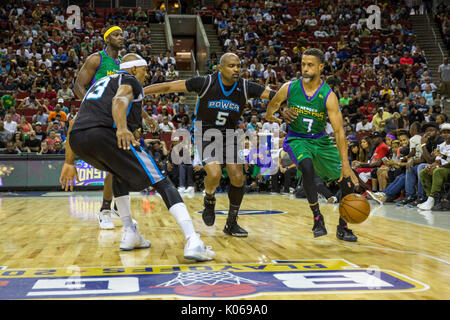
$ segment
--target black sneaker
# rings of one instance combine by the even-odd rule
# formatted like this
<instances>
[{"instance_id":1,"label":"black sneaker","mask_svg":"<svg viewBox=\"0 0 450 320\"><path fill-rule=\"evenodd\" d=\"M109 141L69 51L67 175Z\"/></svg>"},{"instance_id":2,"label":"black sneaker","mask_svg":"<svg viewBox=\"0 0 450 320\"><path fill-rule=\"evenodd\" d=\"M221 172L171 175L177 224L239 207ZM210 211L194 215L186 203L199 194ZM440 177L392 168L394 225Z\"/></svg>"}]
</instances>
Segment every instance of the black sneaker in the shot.
<instances>
[{"instance_id":1,"label":"black sneaker","mask_svg":"<svg viewBox=\"0 0 450 320\"><path fill-rule=\"evenodd\" d=\"M336 237L340 240L351 242L355 242L357 241L357 237L353 234L352 230L348 229L339 225L337 227Z\"/></svg>"},{"instance_id":2,"label":"black sneaker","mask_svg":"<svg viewBox=\"0 0 450 320\"><path fill-rule=\"evenodd\" d=\"M212 199L207 199L205 195L204 200L204 209L202 214L202 218L204 222L207 226L211 226L214 225L215 219L215 210L214 212L216 200L215 197Z\"/></svg>"},{"instance_id":3,"label":"black sneaker","mask_svg":"<svg viewBox=\"0 0 450 320\"><path fill-rule=\"evenodd\" d=\"M408 197L406 198L405 198L401 201L398 203L401 205L406 205L415 201L417 199L414 197Z\"/></svg>"},{"instance_id":4,"label":"black sneaker","mask_svg":"<svg viewBox=\"0 0 450 320\"><path fill-rule=\"evenodd\" d=\"M314 224L312 230L314 234L314 237L318 237L323 236L327 234L327 229L326 231L324 220L322 215L321 215L318 217L314 218Z\"/></svg>"},{"instance_id":5,"label":"black sneaker","mask_svg":"<svg viewBox=\"0 0 450 320\"><path fill-rule=\"evenodd\" d=\"M417 198L414 202L409 203L412 204L410 205L414 207L418 205L419 204L423 203L428 199L426 198L419 198L421 197Z\"/></svg>"},{"instance_id":6,"label":"black sneaker","mask_svg":"<svg viewBox=\"0 0 450 320\"><path fill-rule=\"evenodd\" d=\"M227 223L224 228L223 231L225 234L237 237L246 237L248 236L248 232L239 226L236 221L232 223Z\"/></svg>"}]
</instances>

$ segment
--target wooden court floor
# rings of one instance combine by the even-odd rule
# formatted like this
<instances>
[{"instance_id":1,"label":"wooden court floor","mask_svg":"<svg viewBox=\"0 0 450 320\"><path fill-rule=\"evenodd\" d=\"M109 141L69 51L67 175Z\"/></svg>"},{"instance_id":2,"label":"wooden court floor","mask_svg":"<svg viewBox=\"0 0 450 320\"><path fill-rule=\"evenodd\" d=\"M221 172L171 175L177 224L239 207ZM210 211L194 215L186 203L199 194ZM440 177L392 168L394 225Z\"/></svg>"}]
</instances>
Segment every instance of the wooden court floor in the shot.
<instances>
[{"instance_id":1,"label":"wooden court floor","mask_svg":"<svg viewBox=\"0 0 450 320\"><path fill-rule=\"evenodd\" d=\"M86 295L67 295L55 293L57 298L194 299L199 298L230 299L450 299L450 212L434 213L421 213L414 209L398 208L392 205L380 206L372 203L372 215L361 225L349 225L358 237L358 243L340 242L335 236L338 217L338 205L321 204L328 232L326 236L314 238L312 232L312 216L305 200L296 199L291 195L246 195L241 208L243 213L238 223L249 232L248 238L236 238L225 235L222 231L226 218L226 214L217 214L215 226L205 227L198 211L202 210L203 196L199 194L183 197L196 228L205 243L218 253L216 259L210 262L196 263L183 259L184 237L175 220L169 213L159 196L133 194L131 205L141 233L153 243L151 248L125 252L118 250L122 233L120 220L115 220L115 230L100 230L95 215L101 204L101 192L73 193L52 193L35 196L14 197L3 193L0 198L0 299L25 298L55 298L43 292L56 283L46 280L77 275L82 283L85 276L93 281L98 277L138 274L142 276L152 274L144 280L166 279L172 269L173 275L168 286L147 286L161 291L141 293L131 290L126 294L106 295L99 289L86 290ZM213 293L190 293L185 289L200 285L216 285L218 289ZM8 286L31 286L22 296L7 296ZM227 212L228 200L227 195L217 195L216 211ZM357 285L357 275L370 275L373 286ZM223 291L224 276L235 285L228 294ZM213 282L199 279L205 275L221 276L220 281ZM196 278L187 282L179 277L188 276L189 271ZM231 292L234 288L240 289L235 293Z\"/></svg>"}]
</instances>

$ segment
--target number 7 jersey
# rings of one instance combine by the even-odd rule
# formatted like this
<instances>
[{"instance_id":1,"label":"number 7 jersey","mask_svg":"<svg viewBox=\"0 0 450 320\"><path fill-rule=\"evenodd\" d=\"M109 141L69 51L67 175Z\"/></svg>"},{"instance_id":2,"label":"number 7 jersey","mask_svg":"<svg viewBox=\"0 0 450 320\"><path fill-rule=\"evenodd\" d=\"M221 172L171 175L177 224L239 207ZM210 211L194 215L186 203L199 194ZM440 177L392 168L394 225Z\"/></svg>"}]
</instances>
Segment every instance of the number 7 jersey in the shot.
<instances>
[{"instance_id":1,"label":"number 7 jersey","mask_svg":"<svg viewBox=\"0 0 450 320\"><path fill-rule=\"evenodd\" d=\"M287 106L297 112L298 116L295 121L291 122L289 125L289 131L303 135L306 137L322 133L325 130L327 114L326 103L328 97L332 90L324 80L321 85L316 91L313 96L308 96L304 90L302 83L302 78L301 78L290 83L288 90Z\"/></svg>"}]
</instances>

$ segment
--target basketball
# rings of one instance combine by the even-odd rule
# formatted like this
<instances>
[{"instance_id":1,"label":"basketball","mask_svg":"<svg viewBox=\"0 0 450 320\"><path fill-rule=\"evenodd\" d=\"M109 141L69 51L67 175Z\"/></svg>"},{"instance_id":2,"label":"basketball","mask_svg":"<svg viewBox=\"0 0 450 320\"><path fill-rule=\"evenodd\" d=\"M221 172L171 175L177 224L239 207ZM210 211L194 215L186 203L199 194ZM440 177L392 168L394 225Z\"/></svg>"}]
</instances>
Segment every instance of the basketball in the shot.
<instances>
[{"instance_id":1,"label":"basketball","mask_svg":"<svg viewBox=\"0 0 450 320\"><path fill-rule=\"evenodd\" d=\"M340 215L347 223L358 224L362 223L367 219L370 213L370 205L367 199L362 196L358 194L347 194L341 201L339 205L339 211Z\"/></svg>"}]
</instances>

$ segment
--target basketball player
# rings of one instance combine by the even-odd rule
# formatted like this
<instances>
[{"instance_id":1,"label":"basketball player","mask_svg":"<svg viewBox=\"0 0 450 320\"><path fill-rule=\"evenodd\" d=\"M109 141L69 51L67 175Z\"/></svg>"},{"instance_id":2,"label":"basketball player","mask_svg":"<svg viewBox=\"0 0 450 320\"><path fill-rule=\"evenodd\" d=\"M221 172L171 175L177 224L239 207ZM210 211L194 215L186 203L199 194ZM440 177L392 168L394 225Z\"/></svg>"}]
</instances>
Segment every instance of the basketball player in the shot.
<instances>
[{"instance_id":1,"label":"basketball player","mask_svg":"<svg viewBox=\"0 0 450 320\"><path fill-rule=\"evenodd\" d=\"M287 106L291 113L295 112L295 116L288 119L288 133L283 144L283 148L290 156L302 173L304 190L314 217L313 233L316 238L327 234L323 217L319 210L317 186L314 182L315 171L326 183L337 180L343 196L353 193L353 188L359 184L357 178L349 165L347 150L348 150L343 123L342 115L339 109L337 97L330 87L320 77L325 61L324 54L321 50L313 48L305 51L302 56L302 78L285 83L270 102L267 109L266 119L281 122L281 120L273 116L283 102L287 100ZM349 228L343 219L339 217L339 224L337 228L337 239L354 242L358 239ZM335 134L337 148L325 132L326 119L327 113Z\"/></svg>"},{"instance_id":2,"label":"basketball player","mask_svg":"<svg viewBox=\"0 0 450 320\"><path fill-rule=\"evenodd\" d=\"M185 236L187 242L184 250L184 258L199 261L206 261L214 259L215 253L206 247L195 230L188 211L177 190L170 181L162 175L151 156L149 156L134 138L133 132L142 125L142 111L143 89L142 85L148 76L146 61L136 54L127 54L123 59L120 65L120 71L112 75L103 78L88 90L75 120L70 126L67 139L66 160L61 173L60 181L65 190L73 189L73 180L78 178L74 163L75 155L98 169L112 173L112 187L115 200L124 228L124 232L120 245L120 249L127 250L150 247L150 241L143 238L132 221L129 191L140 191L152 185L161 196L167 207L180 226Z\"/></svg>"},{"instance_id":3,"label":"basketball player","mask_svg":"<svg viewBox=\"0 0 450 320\"><path fill-rule=\"evenodd\" d=\"M104 33L104 40L106 47L104 50L94 53L88 57L79 72L74 85L74 92L79 100L83 99L88 89L94 85L97 81L106 76L113 74L118 71L121 60L119 52L124 46L123 30L117 26L113 26ZM111 205L113 197L112 186L112 177L109 172L105 178L104 182L103 199L102 205L98 214L98 220L101 229L114 229L114 224L111 218L111 214L118 216L117 212L114 207L111 211ZM149 126L153 131L156 130L156 126L145 111L143 112L146 122L150 122Z\"/></svg>"},{"instance_id":4,"label":"basketball player","mask_svg":"<svg viewBox=\"0 0 450 320\"><path fill-rule=\"evenodd\" d=\"M202 163L206 172L206 176L204 182L205 188L204 209L202 215L204 223L208 226L212 226L215 221L215 192L222 174L222 164L224 164L230 179L230 187L228 192L229 202L229 209L227 221L224 230L225 234L238 237L247 237L249 233L237 224L238 213L244 194L244 183L243 164L237 160L237 148L235 140L234 146L226 145L225 133L226 129L236 129L248 99L253 98L268 100L272 98L275 92L258 84L240 78L241 62L237 55L233 53L226 53L221 57L217 72L207 76L196 77L186 80L182 80L157 84L144 88L144 94L164 94L178 92L196 92L198 96L195 112L194 127L198 132L200 122L203 130L194 134L194 139L199 136L203 137L205 131L212 128L220 130L222 134L224 150L233 148L235 154L232 155L233 159L227 159L225 152L217 158L204 157L204 149L212 142L203 138L202 141L194 141ZM197 149L200 142L202 150Z\"/></svg>"}]
</instances>

